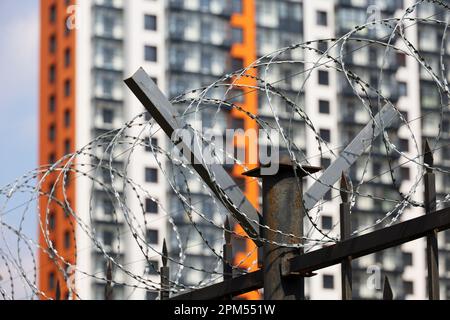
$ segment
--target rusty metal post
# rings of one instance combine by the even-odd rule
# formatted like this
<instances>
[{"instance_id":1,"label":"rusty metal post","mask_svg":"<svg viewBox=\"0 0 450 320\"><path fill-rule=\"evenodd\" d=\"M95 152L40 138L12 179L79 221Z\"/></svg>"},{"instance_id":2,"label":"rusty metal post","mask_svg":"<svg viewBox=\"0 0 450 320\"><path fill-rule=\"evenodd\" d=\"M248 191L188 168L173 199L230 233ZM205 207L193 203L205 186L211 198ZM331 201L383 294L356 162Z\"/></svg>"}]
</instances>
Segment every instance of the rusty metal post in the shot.
<instances>
[{"instance_id":1,"label":"rusty metal post","mask_svg":"<svg viewBox=\"0 0 450 320\"><path fill-rule=\"evenodd\" d=\"M440 289L439 288L439 256L437 234L437 230L433 230L427 237L427 245L426 250L428 274L427 280L429 299L432 300L439 300ZM425 186L424 199L426 215L436 211L436 200L435 175L431 167L433 166L434 162L433 154L429 145L428 141L425 141L424 150L424 164L427 165L424 177L424 188Z\"/></svg>"},{"instance_id":2,"label":"rusty metal post","mask_svg":"<svg viewBox=\"0 0 450 320\"><path fill-rule=\"evenodd\" d=\"M312 173L319 171L320 168L307 166L296 169L298 178L295 177L294 169L289 158L280 159L279 170L276 175L263 175L260 167L245 173L244 175L254 177L258 177L262 178L263 190L263 223L271 229L262 228L265 241L263 247L263 261L264 295L264 300L297 300L304 299L304 275L294 274L285 275L283 271L283 262L302 253L302 250L298 249L288 248L277 245L276 243L283 243L300 244L301 240L285 236L271 230L280 230L286 234L292 234L298 237L303 237L303 212L302 181L298 179L306 176L304 171Z\"/></svg>"},{"instance_id":3,"label":"rusty metal post","mask_svg":"<svg viewBox=\"0 0 450 320\"><path fill-rule=\"evenodd\" d=\"M168 252L165 238L163 244L162 257L162 261L163 265L160 269L161 284L160 299L163 300L168 300L170 295L170 271L168 265Z\"/></svg>"},{"instance_id":4,"label":"rusty metal post","mask_svg":"<svg viewBox=\"0 0 450 320\"><path fill-rule=\"evenodd\" d=\"M112 263L109 259L106 266L106 276L105 295L105 300L113 300L113 296L112 279Z\"/></svg>"},{"instance_id":5,"label":"rusty metal post","mask_svg":"<svg viewBox=\"0 0 450 320\"><path fill-rule=\"evenodd\" d=\"M349 239L351 235L351 228L350 205L350 186L346 176L343 172L342 175L340 185L340 194L342 202L340 205L340 227L341 241ZM348 255L341 263L341 276L342 296L342 300L352 300L352 268L351 264L352 258Z\"/></svg>"}]
</instances>

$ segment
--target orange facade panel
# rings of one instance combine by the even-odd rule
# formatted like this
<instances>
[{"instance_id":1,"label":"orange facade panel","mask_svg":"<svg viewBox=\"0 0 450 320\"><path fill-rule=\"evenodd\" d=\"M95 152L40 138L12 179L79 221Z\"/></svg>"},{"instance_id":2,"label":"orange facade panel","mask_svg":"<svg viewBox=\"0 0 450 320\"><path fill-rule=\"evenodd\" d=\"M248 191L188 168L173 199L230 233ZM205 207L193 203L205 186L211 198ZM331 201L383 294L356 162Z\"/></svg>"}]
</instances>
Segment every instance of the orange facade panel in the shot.
<instances>
[{"instance_id":1,"label":"orange facade panel","mask_svg":"<svg viewBox=\"0 0 450 320\"><path fill-rule=\"evenodd\" d=\"M41 26L40 35L40 85L39 116L39 166L49 165L75 149L75 110L76 93L75 82L76 58L75 49L76 37L75 30L70 30L66 26L66 21L69 14L68 8L76 1L41 0L40 5ZM68 263L75 264L75 229L73 221L61 205L57 205L54 199L50 200L48 196L42 195L39 200L40 219L43 226L49 230L49 239L58 253ZM39 243L41 247L39 254L39 289L43 292L42 299L55 297L57 283L60 282L61 298L67 297L68 292L66 282L61 275L60 268L66 269L66 264L57 258L57 262L50 258L49 252L45 252L49 247L42 230L39 226ZM42 192L49 194L58 178L58 173L56 172L47 177L42 184ZM66 197L71 204L71 208L74 209L73 203L75 199L75 182L72 174L69 178L70 182L66 188ZM52 196L64 204L64 197L62 187L62 177L60 182L56 184L55 191ZM51 221L50 225L46 225L47 221Z\"/></svg>"},{"instance_id":2,"label":"orange facade panel","mask_svg":"<svg viewBox=\"0 0 450 320\"><path fill-rule=\"evenodd\" d=\"M241 29L243 37L242 43L234 43L231 50L231 57L237 59L241 59L244 66L248 66L254 62L257 58L256 45L256 7L255 0L242 0L242 12L233 14L231 18L231 27ZM258 92L249 88L256 87L257 83L256 76L258 72L254 68L246 72L251 77L241 77L236 80L235 84L250 87L244 89L244 98L241 104L244 110L256 114L258 110ZM244 268L254 271L258 268L257 261L257 251L253 241L246 239L245 252L236 255L235 261L240 263L245 258L245 262L240 265ZM257 209L259 205L259 186L250 178L245 178L245 195ZM244 118L244 130L258 130L258 124L248 117ZM241 296L243 299L256 300L261 298L258 291L254 291ZM236 166L233 170L233 175L237 178L242 178L243 167ZM244 143L245 147L245 153L249 159L249 152L255 152L254 148L251 148L252 141L248 143ZM243 118L242 113L232 111L232 117ZM238 224L235 231L240 234L244 234L243 230ZM248 163L247 167L251 169L255 167L256 163ZM250 157L254 158L254 154Z\"/></svg>"}]
</instances>

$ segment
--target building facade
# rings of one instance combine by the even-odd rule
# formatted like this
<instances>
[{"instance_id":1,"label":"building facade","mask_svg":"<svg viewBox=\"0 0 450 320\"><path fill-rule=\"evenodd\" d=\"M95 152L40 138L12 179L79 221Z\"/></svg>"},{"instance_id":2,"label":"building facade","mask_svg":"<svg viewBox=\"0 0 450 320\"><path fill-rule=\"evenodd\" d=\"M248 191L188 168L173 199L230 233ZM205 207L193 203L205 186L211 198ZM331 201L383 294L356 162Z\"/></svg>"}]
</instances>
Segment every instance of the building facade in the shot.
<instances>
[{"instance_id":1,"label":"building facade","mask_svg":"<svg viewBox=\"0 0 450 320\"><path fill-rule=\"evenodd\" d=\"M123 85L123 80L143 66L167 96L174 97L188 90L208 85L224 75L249 65L258 58L291 44L320 39L331 39L312 43L316 50L295 50L276 59L303 62L295 64L279 63L270 68L270 80L283 79L279 87L291 99L303 107L323 138L332 147L345 146L370 119L340 70L320 66L312 71L304 89L302 83L314 61L332 47L334 39L367 22L373 9L383 17L397 16L415 1L327 0L81 0L75 1L41 0L41 33L40 164L45 165L81 148L100 135L117 128L143 111L142 106ZM152 156L150 145L170 148L164 133L156 131L145 137L147 146L135 149L132 163L127 166L127 175L150 191L151 198L127 202L130 211L139 211L143 202L142 232L152 247L161 248L164 237L168 239L171 257L177 258L183 252L185 264L195 268L173 268L172 277L187 285L196 285L215 279L202 270L215 270L217 261L208 246L220 252L222 242L221 231L200 219L195 221L200 233L192 231L192 222ZM439 94L434 92L428 74L420 69L416 61L400 52L391 53L384 62L385 46L368 45L350 40L345 49L344 65L376 89L382 83L381 92L400 109L408 120L419 119L425 113L431 116L410 123L410 129L395 124L389 130L404 154L413 156L418 154L410 140L411 130L419 140L436 136L436 122L439 116ZM144 259L123 218L115 214L117 203L89 180L73 179L66 192L73 210L96 231L95 236L105 249L131 273L158 283L159 254L150 260ZM375 298L381 295L382 276L388 275L397 298L422 299L426 297L425 245L423 239L354 261L354 298ZM367 167L363 156L349 173L353 180L375 177L361 187L360 194L372 194L376 198L358 197L352 216L353 229L373 223L393 207L381 198L400 199L400 193L409 192L419 168L411 162L390 175L380 175L406 159L394 154L387 161L382 140L375 142ZM105 258L83 231L77 230L72 217L59 208L50 208L50 237L54 247L66 260L97 278L76 273L75 286L77 294L84 299L102 299L104 295ZM221 224L223 215L200 185L181 168L164 163L163 168L171 177L187 176L189 181L174 181L179 193L190 197L191 203L212 220ZM304 121L291 116L287 108L279 114L281 124L293 125L295 145L303 152L310 163L327 167L334 158L330 153L317 157L318 150L307 147L316 145L316 136L307 129ZM441 29L423 22L405 28L407 38L415 42L438 71ZM306 281L306 292L309 299L340 299L340 270L337 266L323 270ZM205 109L188 120L197 128L211 128L213 116L217 117L214 129L220 131L226 128L257 129L255 123L235 110L213 115ZM265 93L239 89L235 103L244 109L259 115L269 123L274 121ZM122 272L116 272L114 280L128 285L114 287L115 299L155 299L158 292L133 287L137 280ZM40 253L39 270L40 289L54 297L57 282L66 283L46 254ZM331 230L338 221L338 191L334 190L327 194L318 225L324 230ZM243 270L257 269L256 252L252 242L235 238L235 259ZM226 167L256 208L260 204L258 185L241 176L242 166ZM450 298L450 284L445 276L450 268L448 249L450 238L442 233L441 266L441 298ZM256 86L258 74L264 74L265 66L248 70L249 77L240 77L235 85ZM359 36L384 41L389 30L376 27ZM436 6L422 7L417 14L427 17L437 14ZM420 207L404 211L403 218L411 218L421 213ZM443 196L450 184L438 179L438 190ZM107 158L110 150L100 147L95 151L99 158ZM376 105L377 96L369 90L366 101L370 105ZM445 167L447 147L443 146L439 164ZM45 218L46 198L40 200L41 219ZM191 106L186 103L175 104L181 113ZM242 298L258 299L261 293L251 292ZM123 169L126 159L119 159L113 165ZM100 179L107 185L109 175L99 172ZM448 119L443 118L442 131L448 131ZM172 224L167 223L169 215L177 227L177 239ZM378 71L385 65L381 82ZM80 156L78 162L93 160ZM77 242L69 240L75 231ZM125 188L120 192L127 196L130 191ZM41 235L40 245L48 246ZM236 148L247 148L236 141ZM67 295L67 287L63 286L63 294ZM244 231L235 225L238 234ZM130 134L140 136L138 130Z\"/></svg>"}]
</instances>

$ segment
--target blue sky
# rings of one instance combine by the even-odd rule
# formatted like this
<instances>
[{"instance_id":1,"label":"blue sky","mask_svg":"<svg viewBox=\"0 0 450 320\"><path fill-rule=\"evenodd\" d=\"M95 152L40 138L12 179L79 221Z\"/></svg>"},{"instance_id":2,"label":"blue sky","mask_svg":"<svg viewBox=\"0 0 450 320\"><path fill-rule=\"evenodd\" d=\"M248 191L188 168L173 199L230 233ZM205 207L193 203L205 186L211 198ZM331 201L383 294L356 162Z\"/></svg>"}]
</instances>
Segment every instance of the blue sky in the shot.
<instances>
[{"instance_id":1,"label":"blue sky","mask_svg":"<svg viewBox=\"0 0 450 320\"><path fill-rule=\"evenodd\" d=\"M38 117L38 87L39 31L39 0L0 0L0 140L0 188L11 182L26 172L37 167ZM28 201L29 196L20 195L13 199L5 209L3 206L4 196L0 197L0 211L1 219L14 227L18 227L24 207L14 210L9 210ZM23 226L23 231L28 237L37 238L37 225L36 204L32 202ZM13 277L16 284L16 299L30 298L19 284L17 274ZM22 252L22 266L29 271L33 270L33 264L29 254ZM7 279L7 273L0 264L0 275L4 280L2 285L9 286ZM0 248L7 251L4 241L0 241ZM7 234L5 239L11 240L11 234Z\"/></svg>"},{"instance_id":2,"label":"blue sky","mask_svg":"<svg viewBox=\"0 0 450 320\"><path fill-rule=\"evenodd\" d=\"M0 186L4 186L23 174L37 166L38 112L38 64L39 54L38 50L39 44L39 0L0 0L0 7L0 143ZM31 218L26 225L28 235L36 234L37 227ZM24 196L14 200L10 207L25 201ZM18 215L11 213L8 218L17 219Z\"/></svg>"},{"instance_id":3,"label":"blue sky","mask_svg":"<svg viewBox=\"0 0 450 320\"><path fill-rule=\"evenodd\" d=\"M38 0L0 0L0 7L0 64L0 145L1 149L0 158L0 185L4 185L27 170L37 167L37 117L38 105L37 101L38 87L38 63L39 55L38 51L39 39L39 13Z\"/></svg>"}]
</instances>

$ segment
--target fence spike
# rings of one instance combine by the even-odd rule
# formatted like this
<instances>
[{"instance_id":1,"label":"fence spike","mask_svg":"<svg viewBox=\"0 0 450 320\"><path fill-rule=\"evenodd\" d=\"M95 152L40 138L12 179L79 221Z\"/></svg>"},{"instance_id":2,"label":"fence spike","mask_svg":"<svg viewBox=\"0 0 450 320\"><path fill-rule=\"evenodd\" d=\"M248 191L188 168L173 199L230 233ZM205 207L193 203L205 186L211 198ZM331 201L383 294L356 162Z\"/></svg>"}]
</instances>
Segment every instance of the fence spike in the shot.
<instances>
[{"instance_id":1,"label":"fence spike","mask_svg":"<svg viewBox=\"0 0 450 320\"><path fill-rule=\"evenodd\" d=\"M424 163L428 165L429 166L433 166L434 162L433 152L432 152L428 139L426 139L424 145ZM427 171L429 170L427 167Z\"/></svg>"},{"instance_id":2,"label":"fence spike","mask_svg":"<svg viewBox=\"0 0 450 320\"><path fill-rule=\"evenodd\" d=\"M348 203L349 201L349 194L351 190L347 175L343 172L342 173L340 183L340 193L341 199L343 203Z\"/></svg>"},{"instance_id":3,"label":"fence spike","mask_svg":"<svg viewBox=\"0 0 450 320\"><path fill-rule=\"evenodd\" d=\"M439 300L439 255L437 231L435 229L427 235L426 246L427 273L428 295L430 300ZM424 162L427 166L424 176L424 201L426 214L430 214L436 211L436 178L432 168L434 161L432 150L428 140L425 140L423 154L424 152Z\"/></svg>"},{"instance_id":4,"label":"fence spike","mask_svg":"<svg viewBox=\"0 0 450 320\"><path fill-rule=\"evenodd\" d=\"M60 283L58 279L56 286L55 299L56 300L58 301L61 300L61 292Z\"/></svg>"},{"instance_id":5,"label":"fence spike","mask_svg":"<svg viewBox=\"0 0 450 320\"><path fill-rule=\"evenodd\" d=\"M113 291L112 286L112 263L109 259L107 263L106 277L105 294L105 300L112 300L112 295Z\"/></svg>"},{"instance_id":6,"label":"fence spike","mask_svg":"<svg viewBox=\"0 0 450 320\"><path fill-rule=\"evenodd\" d=\"M389 280L387 276L385 276L384 286L383 293L383 300L393 300L393 294L391 286Z\"/></svg>"},{"instance_id":7,"label":"fence spike","mask_svg":"<svg viewBox=\"0 0 450 320\"><path fill-rule=\"evenodd\" d=\"M169 255L166 243L166 239L164 239L163 242L162 255L162 259L163 265L160 269L160 279L161 287L160 296L160 300L168 300L170 296L170 271L168 265L168 255Z\"/></svg>"},{"instance_id":8,"label":"fence spike","mask_svg":"<svg viewBox=\"0 0 450 320\"><path fill-rule=\"evenodd\" d=\"M162 258L163 267L167 267L168 261L168 251L166 243L166 239L163 240Z\"/></svg>"}]
</instances>

